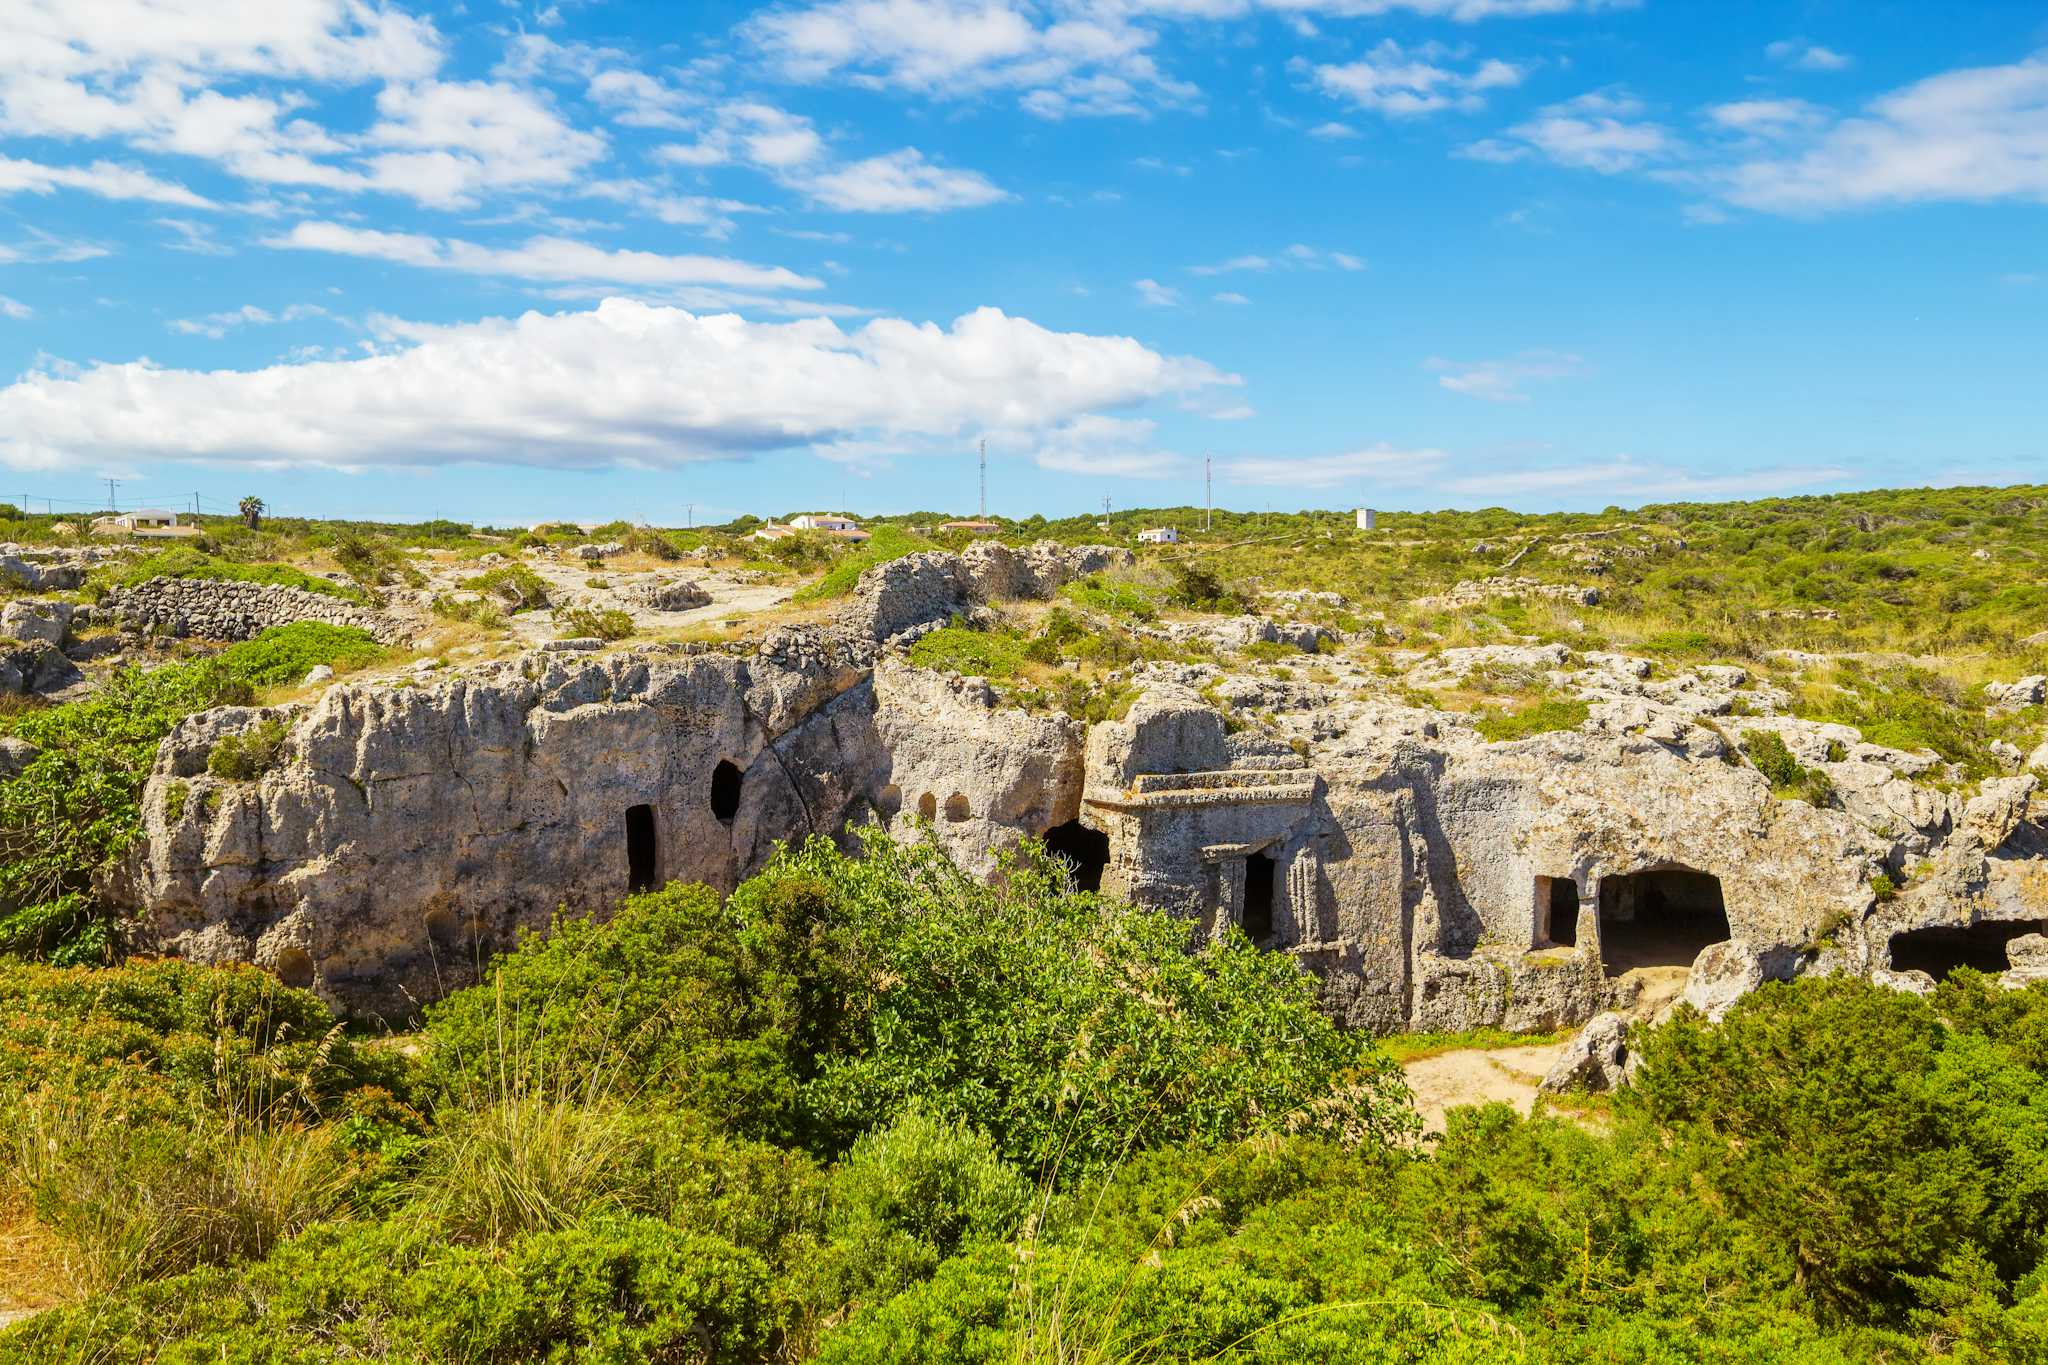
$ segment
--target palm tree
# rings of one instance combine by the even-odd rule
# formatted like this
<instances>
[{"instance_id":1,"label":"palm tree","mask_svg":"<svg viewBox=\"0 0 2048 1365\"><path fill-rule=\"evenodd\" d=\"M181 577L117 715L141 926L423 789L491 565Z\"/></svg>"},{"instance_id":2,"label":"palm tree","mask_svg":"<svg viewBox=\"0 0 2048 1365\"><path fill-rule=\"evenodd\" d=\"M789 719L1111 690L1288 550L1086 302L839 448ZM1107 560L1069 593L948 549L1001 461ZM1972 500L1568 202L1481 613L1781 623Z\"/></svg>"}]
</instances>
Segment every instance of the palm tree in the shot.
<instances>
[{"instance_id":1,"label":"palm tree","mask_svg":"<svg viewBox=\"0 0 2048 1365\"><path fill-rule=\"evenodd\" d=\"M239 512L247 527L252 530L259 529L261 516L265 510L265 503L258 497L252 495L243 497L239 504Z\"/></svg>"}]
</instances>

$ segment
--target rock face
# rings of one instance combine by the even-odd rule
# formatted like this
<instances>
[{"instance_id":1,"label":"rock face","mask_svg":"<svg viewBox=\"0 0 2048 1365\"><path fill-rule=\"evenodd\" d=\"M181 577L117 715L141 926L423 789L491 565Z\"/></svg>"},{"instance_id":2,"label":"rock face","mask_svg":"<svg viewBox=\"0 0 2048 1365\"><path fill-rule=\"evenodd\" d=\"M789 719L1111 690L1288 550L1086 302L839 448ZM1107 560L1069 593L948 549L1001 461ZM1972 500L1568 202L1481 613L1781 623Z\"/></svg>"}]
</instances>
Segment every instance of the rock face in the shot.
<instances>
[{"instance_id":1,"label":"rock face","mask_svg":"<svg viewBox=\"0 0 2048 1365\"><path fill-rule=\"evenodd\" d=\"M849 628L878 641L892 640L921 627L944 623L954 615L969 615L981 603L1004 599L1048 597L1067 582L1135 562L1131 551L1105 546L1068 546L1041 540L1021 552L997 543L976 543L958 556L940 551L916 553L870 569L860 579L851 605L841 617Z\"/></svg>"},{"instance_id":2,"label":"rock face","mask_svg":"<svg viewBox=\"0 0 2048 1365\"><path fill-rule=\"evenodd\" d=\"M72 590L83 585L88 570L91 566L117 557L95 547L71 549L30 548L9 543L0 545L0 578L35 592Z\"/></svg>"},{"instance_id":3,"label":"rock face","mask_svg":"<svg viewBox=\"0 0 2048 1365\"><path fill-rule=\"evenodd\" d=\"M678 612L691 610L708 605L712 602L711 594L694 581L684 580L654 580L633 593L635 600L652 610Z\"/></svg>"},{"instance_id":4,"label":"rock face","mask_svg":"<svg viewBox=\"0 0 2048 1365\"><path fill-rule=\"evenodd\" d=\"M1597 1016L1571 1041L1540 1085L1541 1090L1556 1093L1572 1090L1609 1091L1619 1088L1625 1077L1628 1058L1626 1043L1626 1021L1619 1013L1609 1012Z\"/></svg>"},{"instance_id":5,"label":"rock face","mask_svg":"<svg viewBox=\"0 0 2048 1365\"><path fill-rule=\"evenodd\" d=\"M34 641L61 648L69 637L76 608L72 603L60 601L16 600L0 606L0 637L27 642Z\"/></svg>"},{"instance_id":6,"label":"rock face","mask_svg":"<svg viewBox=\"0 0 2048 1365\"><path fill-rule=\"evenodd\" d=\"M500 950L561 907L602 912L635 886L685 878L727 888L760 867L778 842L877 822L903 838L924 825L959 863L985 875L1018 839L1048 835L1103 892L1181 915L1196 936L1240 931L1316 973L1333 1014L1363 1029L1556 1028L1616 1010L1645 1014L1681 998L1712 1015L1765 980L1838 972L1923 990L1955 965L1985 965L2016 985L2048 970L2048 809L2031 774L1986 781L1973 798L1913 780L1940 772L1937 760L1865 743L1852 728L1767 716L1775 695L1735 667L1655 674L1639 660L1548 646L1441 651L1373 694L1364 668L1335 683L1183 663L1140 666L1127 714L1092 725L1006 706L987 683L912 668L883 643L1074 569L1011 555L918 555L868 571L841 625L777 630L752 654L702 647L536 650L515 659L393 680L336 682L310 707L193 716L164 745L144 799L148 846L132 879L162 948L187 957L258 962L351 1008L397 1014L465 980L479 953ZM1579 728L1488 744L1469 721L1404 701L1418 679L1463 679L1513 674L1588 704ZM1739 754L1743 737L1762 728L1832 781L1830 805L1780 799ZM205 756L222 735L275 718L289 729L276 769L249 783L208 777ZM1260 716L1257 727L1228 722L1217 701Z\"/></svg>"},{"instance_id":7,"label":"rock face","mask_svg":"<svg viewBox=\"0 0 2048 1365\"><path fill-rule=\"evenodd\" d=\"M111 589L96 609L129 633L159 632L173 636L232 641L248 640L268 628L300 621L314 621L363 629L385 644L404 638L404 627L391 618L332 596L284 586L232 581L157 577L131 587Z\"/></svg>"}]
</instances>

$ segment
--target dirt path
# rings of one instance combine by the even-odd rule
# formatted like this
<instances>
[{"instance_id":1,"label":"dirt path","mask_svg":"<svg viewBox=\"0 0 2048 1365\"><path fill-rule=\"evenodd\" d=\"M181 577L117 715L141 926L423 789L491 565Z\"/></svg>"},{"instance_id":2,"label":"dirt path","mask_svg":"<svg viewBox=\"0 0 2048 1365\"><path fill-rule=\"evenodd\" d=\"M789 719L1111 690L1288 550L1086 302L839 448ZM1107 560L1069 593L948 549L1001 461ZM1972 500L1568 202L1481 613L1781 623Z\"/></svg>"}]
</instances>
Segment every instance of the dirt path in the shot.
<instances>
[{"instance_id":1,"label":"dirt path","mask_svg":"<svg viewBox=\"0 0 2048 1365\"><path fill-rule=\"evenodd\" d=\"M1512 1104L1521 1114L1528 1114L1538 1093L1538 1084L1564 1050L1565 1042L1544 1045L1452 1051L1412 1061L1403 1067L1427 1134L1444 1132L1447 1109L1499 1101Z\"/></svg>"}]
</instances>

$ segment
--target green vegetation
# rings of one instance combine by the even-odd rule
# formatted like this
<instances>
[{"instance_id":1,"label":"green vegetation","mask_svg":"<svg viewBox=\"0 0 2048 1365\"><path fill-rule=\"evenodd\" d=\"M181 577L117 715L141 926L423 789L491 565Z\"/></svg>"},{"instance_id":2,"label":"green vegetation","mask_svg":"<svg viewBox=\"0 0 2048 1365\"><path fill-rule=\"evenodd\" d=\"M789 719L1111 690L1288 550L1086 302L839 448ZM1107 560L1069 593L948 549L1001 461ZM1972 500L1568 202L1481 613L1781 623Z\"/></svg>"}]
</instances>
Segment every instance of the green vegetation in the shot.
<instances>
[{"instance_id":1,"label":"green vegetation","mask_svg":"<svg viewBox=\"0 0 2048 1365\"><path fill-rule=\"evenodd\" d=\"M546 607L549 602L547 584L532 569L520 564L507 564L494 567L477 576L462 582L462 587L496 600L512 613Z\"/></svg>"},{"instance_id":2,"label":"green vegetation","mask_svg":"<svg viewBox=\"0 0 2048 1365\"><path fill-rule=\"evenodd\" d=\"M599 609L581 606L557 610L556 617L559 638L595 638L607 641L615 641L628 638L636 632L631 614L619 609Z\"/></svg>"},{"instance_id":3,"label":"green vegetation","mask_svg":"<svg viewBox=\"0 0 2048 1365\"><path fill-rule=\"evenodd\" d=\"M252 781L271 770L278 761L287 734L284 720L270 716L248 730L219 739L208 753L207 770L211 775L234 781Z\"/></svg>"},{"instance_id":4,"label":"green vegetation","mask_svg":"<svg viewBox=\"0 0 2048 1365\"><path fill-rule=\"evenodd\" d=\"M910 662L918 666L998 679L1010 678L1017 673L1025 657L1025 641L1015 634L982 631L956 625L932 631L914 642L910 652Z\"/></svg>"},{"instance_id":5,"label":"green vegetation","mask_svg":"<svg viewBox=\"0 0 2048 1365\"><path fill-rule=\"evenodd\" d=\"M934 850L873 843L855 860L821 842L785 856L729 898L683 885L632 899L605 925L568 918L431 1011L418 1048L354 1040L310 997L255 971L156 963L99 971L0 964L0 1182L28 1202L82 1300L0 1334L0 1361L676 1360L1009 1362L1034 1359L1423 1362L2038 1362L2048 1359L2048 986L2010 992L1965 971L1925 999L1836 978L1765 985L1712 1027L1688 1012L1636 1038L1642 1068L1591 1128L1493 1107L1455 1112L1443 1141L1415 1149L1386 1053L1329 1025L1293 966L1236 938L1190 952L1178 921L1064 891L1057 869L1025 856L994 889L956 873ZM1474 1035L1422 1040L1408 1051L1532 1040Z\"/></svg>"},{"instance_id":6,"label":"green vegetation","mask_svg":"<svg viewBox=\"0 0 2048 1365\"><path fill-rule=\"evenodd\" d=\"M1759 730L1748 733L1742 739L1742 749L1759 772L1770 782L1774 796L1783 799L1801 799L1821 808L1831 804L1833 797L1832 782L1823 770L1806 768L1798 762L1776 732Z\"/></svg>"},{"instance_id":7,"label":"green vegetation","mask_svg":"<svg viewBox=\"0 0 2048 1365\"><path fill-rule=\"evenodd\" d=\"M157 577L238 581L281 586L357 601L364 600L363 592L282 564L238 561L221 557L195 548L181 546L164 550L121 565L101 583L133 586Z\"/></svg>"},{"instance_id":8,"label":"green vegetation","mask_svg":"<svg viewBox=\"0 0 2048 1365\"><path fill-rule=\"evenodd\" d=\"M1546 698L1510 712L1487 709L1476 721L1475 728L1487 742L1513 741L1544 733L1577 729L1587 718L1590 709L1585 701L1576 699Z\"/></svg>"},{"instance_id":9,"label":"green vegetation","mask_svg":"<svg viewBox=\"0 0 2048 1365\"><path fill-rule=\"evenodd\" d=\"M180 717L215 705L251 703L255 688L295 679L319 662L346 669L378 657L376 643L361 631L308 622L276 628L208 659L144 671L118 670L101 690L84 701L0 714L0 732L32 742L41 751L17 778L0 784L0 904L19 907L0 915L0 949L67 962L109 962L120 950L120 925L95 893L94 876L124 854L141 832L140 795L160 742ZM232 763L241 771L259 756L238 740Z\"/></svg>"},{"instance_id":10,"label":"green vegetation","mask_svg":"<svg viewBox=\"0 0 2048 1365\"><path fill-rule=\"evenodd\" d=\"M823 602L847 596L852 592L861 573L868 569L922 551L939 548L934 542L896 526L879 525L871 528L871 539L857 548L843 553L821 577L798 592L793 600L800 603ZM771 544L768 552L773 556L781 546L805 543L807 538L801 536Z\"/></svg>"}]
</instances>

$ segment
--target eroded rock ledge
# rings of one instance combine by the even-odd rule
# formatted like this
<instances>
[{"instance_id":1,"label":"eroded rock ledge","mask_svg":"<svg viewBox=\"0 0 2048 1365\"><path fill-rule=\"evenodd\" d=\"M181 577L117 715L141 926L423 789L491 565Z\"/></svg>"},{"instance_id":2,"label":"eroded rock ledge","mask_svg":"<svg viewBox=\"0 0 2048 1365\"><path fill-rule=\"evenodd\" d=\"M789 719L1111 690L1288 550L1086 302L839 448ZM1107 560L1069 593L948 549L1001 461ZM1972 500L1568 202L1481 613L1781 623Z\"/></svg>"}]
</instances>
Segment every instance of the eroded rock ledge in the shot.
<instances>
[{"instance_id":1,"label":"eroded rock ledge","mask_svg":"<svg viewBox=\"0 0 2048 1365\"><path fill-rule=\"evenodd\" d=\"M987 683L911 668L891 643L1000 595L1046 592L1091 560L921 554L869 572L839 625L779 629L752 652L681 646L604 653L544 652L406 680L334 685L309 707L219 710L187 719L163 746L145 797L148 844L132 874L135 897L165 951L209 961L252 960L353 1010L395 1016L472 978L477 960L566 908L601 912L639 885L686 878L727 889L763 865L778 841L876 823L907 837L921 820L960 864L983 874L1018 839L1039 835L1077 864L1080 883L1184 915L1198 934L1236 926L1320 976L1332 1012L1361 1028L1557 1027L1664 992L1714 1011L1767 978L1845 972L1919 990L1954 962L2008 963L2015 984L2048 959L2028 937L2048 922L2048 810L2029 775L1988 782L1970 799L1912 781L1931 760L1867 744L1845 727L1730 714L1742 670L1705 668L1658 678L1638 659L1537 649L1446 651L1413 669L1532 668L1589 703L1583 726L1510 743L1488 743L1464 720L1344 686L1227 675L1203 666L1150 666L1131 677L1141 694L1124 718L1094 725L1002 706ZM1834 784L1829 808L1774 797L1761 774L1732 760L1731 743L1767 727ZM253 782L208 776L205 759L220 737L275 719L287 730L278 764ZM1217 697L1270 714L1280 736L1228 732Z\"/></svg>"}]
</instances>

